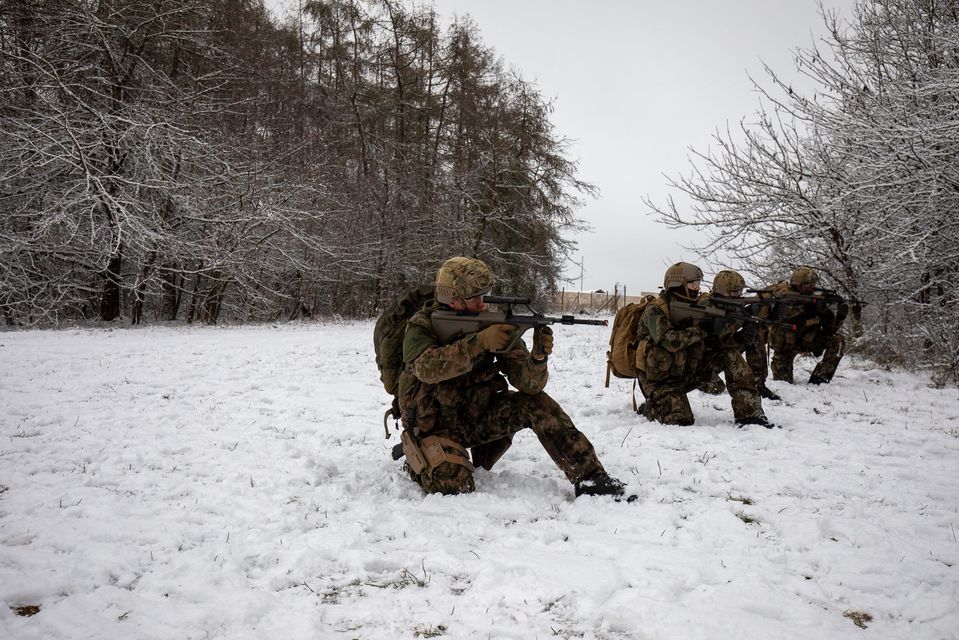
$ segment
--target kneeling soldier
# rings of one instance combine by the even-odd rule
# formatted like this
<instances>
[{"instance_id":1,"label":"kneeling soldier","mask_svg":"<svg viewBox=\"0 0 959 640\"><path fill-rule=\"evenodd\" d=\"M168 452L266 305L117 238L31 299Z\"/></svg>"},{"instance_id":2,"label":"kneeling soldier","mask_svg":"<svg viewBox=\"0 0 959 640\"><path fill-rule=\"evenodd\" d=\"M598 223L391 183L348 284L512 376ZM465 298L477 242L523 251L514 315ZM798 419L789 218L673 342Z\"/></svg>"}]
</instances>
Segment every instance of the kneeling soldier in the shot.
<instances>
[{"instance_id":1,"label":"kneeling soldier","mask_svg":"<svg viewBox=\"0 0 959 640\"><path fill-rule=\"evenodd\" d=\"M476 259L455 256L442 265L436 277L436 301L420 310L409 321L403 345L404 370L399 381L399 397L403 426L402 441L411 477L427 492L455 494L474 491L473 465L490 470L511 445L513 433L525 428L532 429L551 458L575 486L575 495L624 495L624 484L607 474L588 439L575 426L556 401L543 391L548 379L547 361L554 341L549 327L535 329L532 354L517 334L515 325L496 324L443 345L432 326L431 315L438 309L480 313L487 307L482 297L490 292L494 277L485 263ZM510 383L517 391L508 390Z\"/></svg>"},{"instance_id":2,"label":"kneeling soldier","mask_svg":"<svg viewBox=\"0 0 959 640\"><path fill-rule=\"evenodd\" d=\"M841 329L849 308L845 300L837 297L833 302L823 298L797 304L778 304L772 317L797 325L795 331L786 330L778 326L770 327L768 333L768 345L774 352L770 365L774 380L794 383L794 362L797 355L803 353L817 358L822 357L810 375L809 384L823 384L831 381L844 354L845 342ZM774 297L782 295L787 303L789 293L812 297L818 285L819 276L812 267L800 266L794 270L788 283L783 281L767 287L765 291ZM757 359L751 363L756 378L763 386L767 373L764 359Z\"/></svg>"},{"instance_id":3,"label":"kneeling soldier","mask_svg":"<svg viewBox=\"0 0 959 640\"><path fill-rule=\"evenodd\" d=\"M739 322L724 323L707 320L702 323L674 321L670 310L670 302L697 302L703 273L696 265L681 262L673 265L666 272L660 296L648 304L639 322L637 358L640 386L647 400L639 410L648 418L665 424L692 425L695 419L687 397L690 391L701 388L720 371L724 372L736 424L757 424L770 428L776 426L768 421L763 411L755 383L742 354L745 345L753 339L752 328L744 329ZM744 284L741 276L734 272L722 272L716 276L721 290L714 293L729 296L740 295Z\"/></svg>"}]
</instances>

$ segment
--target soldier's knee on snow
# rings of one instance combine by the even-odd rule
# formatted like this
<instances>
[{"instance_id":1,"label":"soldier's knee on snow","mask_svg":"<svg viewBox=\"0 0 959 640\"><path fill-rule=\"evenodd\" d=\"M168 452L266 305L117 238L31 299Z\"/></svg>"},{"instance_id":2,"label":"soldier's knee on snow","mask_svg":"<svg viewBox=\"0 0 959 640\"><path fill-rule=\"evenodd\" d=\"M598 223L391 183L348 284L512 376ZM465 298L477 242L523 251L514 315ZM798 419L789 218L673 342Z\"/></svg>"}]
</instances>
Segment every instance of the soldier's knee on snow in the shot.
<instances>
[{"instance_id":1,"label":"soldier's knee on snow","mask_svg":"<svg viewBox=\"0 0 959 640\"><path fill-rule=\"evenodd\" d=\"M437 492L445 494L452 494L472 492L475 488L472 475L473 467L465 447L453 440L440 436L430 436L420 439L416 438L410 431L406 430L401 435L403 449L412 478L427 492Z\"/></svg>"},{"instance_id":2,"label":"soldier's knee on snow","mask_svg":"<svg viewBox=\"0 0 959 640\"><path fill-rule=\"evenodd\" d=\"M692 426L695 420L693 416L685 415L668 415L656 419L662 424L677 426Z\"/></svg>"},{"instance_id":3,"label":"soldier's knee on snow","mask_svg":"<svg viewBox=\"0 0 959 640\"><path fill-rule=\"evenodd\" d=\"M474 492L475 486L472 470L457 464L445 462L434 468L428 482L422 485L428 493L440 493L444 495L454 495Z\"/></svg>"}]
</instances>

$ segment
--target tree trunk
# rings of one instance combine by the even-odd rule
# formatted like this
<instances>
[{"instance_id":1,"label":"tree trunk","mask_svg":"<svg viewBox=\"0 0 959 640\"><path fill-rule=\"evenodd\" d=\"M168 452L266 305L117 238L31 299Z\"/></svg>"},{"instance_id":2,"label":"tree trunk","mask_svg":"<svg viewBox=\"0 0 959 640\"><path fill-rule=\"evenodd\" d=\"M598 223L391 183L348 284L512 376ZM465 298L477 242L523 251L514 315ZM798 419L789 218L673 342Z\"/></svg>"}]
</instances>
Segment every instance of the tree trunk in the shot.
<instances>
[{"instance_id":1,"label":"tree trunk","mask_svg":"<svg viewBox=\"0 0 959 640\"><path fill-rule=\"evenodd\" d=\"M161 320L173 321L176 320L181 300L181 291L179 274L175 271L171 265L163 265L160 270L161 287L162 293L160 315Z\"/></svg>"},{"instance_id":2,"label":"tree trunk","mask_svg":"<svg viewBox=\"0 0 959 640\"><path fill-rule=\"evenodd\" d=\"M122 263L122 242L111 256L104 275L104 281L100 307L99 318L105 321L111 321L120 316L120 274Z\"/></svg>"}]
</instances>

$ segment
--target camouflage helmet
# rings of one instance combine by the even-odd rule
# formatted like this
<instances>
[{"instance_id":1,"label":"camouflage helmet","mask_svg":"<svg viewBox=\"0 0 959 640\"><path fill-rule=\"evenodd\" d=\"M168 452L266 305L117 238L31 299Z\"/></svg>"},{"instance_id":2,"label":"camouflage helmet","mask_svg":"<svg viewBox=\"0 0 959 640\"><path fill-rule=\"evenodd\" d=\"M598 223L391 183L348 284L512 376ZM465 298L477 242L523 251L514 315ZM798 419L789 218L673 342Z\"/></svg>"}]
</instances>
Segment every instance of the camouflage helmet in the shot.
<instances>
[{"instance_id":1,"label":"camouflage helmet","mask_svg":"<svg viewBox=\"0 0 959 640\"><path fill-rule=\"evenodd\" d=\"M714 276L712 291L717 294L724 296L731 296L734 292L739 293L745 288L746 284L742 275L735 271L731 270L722 270Z\"/></svg>"},{"instance_id":2,"label":"camouflage helmet","mask_svg":"<svg viewBox=\"0 0 959 640\"><path fill-rule=\"evenodd\" d=\"M808 285L815 286L818 282L818 275L812 267L806 266L800 266L795 269L790 279L790 284L797 287L804 285Z\"/></svg>"},{"instance_id":3,"label":"camouflage helmet","mask_svg":"<svg viewBox=\"0 0 959 640\"><path fill-rule=\"evenodd\" d=\"M435 292L437 301L443 304L451 304L454 298L463 300L490 293L493 281L493 275L485 263L477 259L458 256L448 260L438 269L435 286Z\"/></svg>"},{"instance_id":4,"label":"camouflage helmet","mask_svg":"<svg viewBox=\"0 0 959 640\"><path fill-rule=\"evenodd\" d=\"M694 281L702 280L703 276L702 270L698 267L692 264L684 262L678 262L669 267L665 273L663 287L667 289L674 287L684 286L688 283Z\"/></svg>"}]
</instances>

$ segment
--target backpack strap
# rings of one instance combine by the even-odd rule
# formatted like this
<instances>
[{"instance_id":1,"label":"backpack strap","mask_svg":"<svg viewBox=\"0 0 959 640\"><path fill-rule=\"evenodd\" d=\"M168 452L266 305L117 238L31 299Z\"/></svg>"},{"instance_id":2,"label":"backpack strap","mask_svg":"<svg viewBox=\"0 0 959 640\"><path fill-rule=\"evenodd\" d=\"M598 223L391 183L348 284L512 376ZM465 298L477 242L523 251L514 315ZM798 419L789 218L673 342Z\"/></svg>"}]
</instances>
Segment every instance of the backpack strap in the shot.
<instances>
[{"instance_id":1,"label":"backpack strap","mask_svg":"<svg viewBox=\"0 0 959 640\"><path fill-rule=\"evenodd\" d=\"M671 320L669 306L668 302L661 297L662 296L658 296L649 302L655 305L661 310L664 315Z\"/></svg>"}]
</instances>

